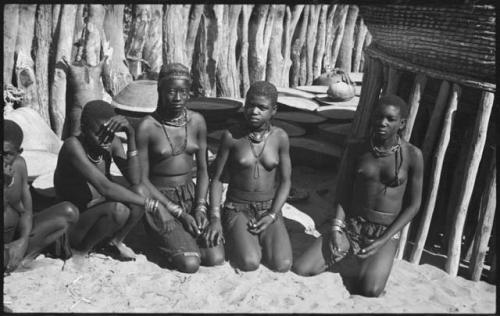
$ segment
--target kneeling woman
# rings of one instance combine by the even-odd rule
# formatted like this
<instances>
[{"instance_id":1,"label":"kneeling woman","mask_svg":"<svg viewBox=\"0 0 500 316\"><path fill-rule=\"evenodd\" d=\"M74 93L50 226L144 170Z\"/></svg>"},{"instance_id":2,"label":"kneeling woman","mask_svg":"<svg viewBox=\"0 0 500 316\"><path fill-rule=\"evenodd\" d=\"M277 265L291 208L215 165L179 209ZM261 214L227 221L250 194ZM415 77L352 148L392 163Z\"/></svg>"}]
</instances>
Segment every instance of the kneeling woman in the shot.
<instances>
[{"instance_id":1,"label":"kneeling woman","mask_svg":"<svg viewBox=\"0 0 500 316\"><path fill-rule=\"evenodd\" d=\"M247 124L226 130L223 134L215 163L216 169L210 187L210 216L215 219L208 227L206 237L212 243L221 237L220 211L222 187L221 177L226 171L229 180L227 196L222 213L222 219L229 260L234 267L245 271L256 270L262 260L272 270L282 272L290 270L292 259L291 243L280 211L287 198L291 184L291 166L289 152L289 141L286 132L279 128L271 125L271 120L277 109L277 91L273 84L265 82L255 82L247 92L244 112Z\"/></svg>"},{"instance_id":2,"label":"kneeling woman","mask_svg":"<svg viewBox=\"0 0 500 316\"><path fill-rule=\"evenodd\" d=\"M421 150L400 138L399 134L405 127L407 111L407 104L400 98L391 94L380 99L372 117L372 129L370 138L348 146L346 154L347 163L338 181L336 198L330 232L323 237L318 238L315 242L294 264L293 270L300 275L316 275L328 269L339 271L346 279L351 288L351 294L360 294L366 296L379 296L384 289L390 273L399 241L400 230L413 218L418 211L421 203L423 164Z\"/></svg>"},{"instance_id":3,"label":"kneeling woman","mask_svg":"<svg viewBox=\"0 0 500 316\"><path fill-rule=\"evenodd\" d=\"M119 251L119 255L124 259L135 259L135 253L123 243L125 237L144 214L144 210L154 212L160 211L168 213L163 205L156 201L142 196L146 189L139 183L140 175L139 164L135 141L135 131L123 116L116 116L113 109L109 103L99 100L88 102L82 113L81 120L81 134L77 136L72 136L66 139L60 151L54 177L54 183L57 196L62 200L69 201L78 207L80 211L79 220L69 232L70 245L75 249L87 253L93 249L95 245L102 241L106 240ZM110 174L111 159L113 159L122 173L132 186L126 187L112 181ZM127 135L128 145L128 150L126 154L119 139L114 138L114 132L125 131Z\"/></svg>"}]
</instances>

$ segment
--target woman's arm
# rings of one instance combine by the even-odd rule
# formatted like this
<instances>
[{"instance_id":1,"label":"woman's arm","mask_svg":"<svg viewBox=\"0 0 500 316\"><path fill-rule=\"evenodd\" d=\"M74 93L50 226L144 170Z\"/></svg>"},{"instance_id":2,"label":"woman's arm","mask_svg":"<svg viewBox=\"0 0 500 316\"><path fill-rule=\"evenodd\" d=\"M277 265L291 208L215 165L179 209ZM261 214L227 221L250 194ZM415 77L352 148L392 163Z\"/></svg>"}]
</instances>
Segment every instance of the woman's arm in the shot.
<instances>
[{"instance_id":1,"label":"woman's arm","mask_svg":"<svg viewBox=\"0 0 500 316\"><path fill-rule=\"evenodd\" d=\"M232 140L231 142L232 137L227 129L222 135L221 140L216 157L214 162L215 166L214 174L210 183L210 208L209 206L211 218L220 218L220 210L222 199L223 185L221 179L229 156Z\"/></svg>"},{"instance_id":2,"label":"woman's arm","mask_svg":"<svg viewBox=\"0 0 500 316\"><path fill-rule=\"evenodd\" d=\"M125 131L127 138L127 153L126 155L120 140L118 138L114 137L112 145L112 151L113 159L122 173L131 185L137 185L141 182L141 177L138 153L136 146L135 133L134 129L125 117L121 116L116 116L111 118L107 125L110 129L108 133L113 136L115 132Z\"/></svg>"},{"instance_id":3,"label":"woman's arm","mask_svg":"<svg viewBox=\"0 0 500 316\"><path fill-rule=\"evenodd\" d=\"M207 203L206 199L208 190L209 182L207 162L208 158L207 145L207 133L205 119L197 113L193 113L192 118L198 129L197 132L197 137L198 149L195 154L197 169L197 177L194 208L195 206L195 218L199 227L202 229L207 225L206 219Z\"/></svg>"}]
</instances>

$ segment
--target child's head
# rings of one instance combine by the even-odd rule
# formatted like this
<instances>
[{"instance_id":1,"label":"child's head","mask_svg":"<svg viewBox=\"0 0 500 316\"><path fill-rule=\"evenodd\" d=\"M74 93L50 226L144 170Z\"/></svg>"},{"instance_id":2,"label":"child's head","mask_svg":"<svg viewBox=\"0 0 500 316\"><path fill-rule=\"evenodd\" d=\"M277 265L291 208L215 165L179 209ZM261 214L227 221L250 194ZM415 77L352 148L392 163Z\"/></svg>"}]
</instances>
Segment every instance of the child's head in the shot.
<instances>
[{"instance_id":1,"label":"child's head","mask_svg":"<svg viewBox=\"0 0 500 316\"><path fill-rule=\"evenodd\" d=\"M408 113L408 107L405 101L396 95L387 95L380 98L374 110L372 117L372 130L375 136L383 138L393 137L396 133L400 133L406 126L406 120Z\"/></svg>"},{"instance_id":2,"label":"child's head","mask_svg":"<svg viewBox=\"0 0 500 316\"><path fill-rule=\"evenodd\" d=\"M81 116L81 128L82 132L91 145L98 146L100 143L99 137L97 135L104 124L112 117L116 115L112 106L108 102L101 100L94 100L87 103L83 109Z\"/></svg>"},{"instance_id":3,"label":"child's head","mask_svg":"<svg viewBox=\"0 0 500 316\"><path fill-rule=\"evenodd\" d=\"M259 81L252 84L247 92L245 103L245 108L244 113L247 120L251 126L258 127L269 122L277 110L277 99L278 93L276 88L273 84L263 81Z\"/></svg>"},{"instance_id":4,"label":"child's head","mask_svg":"<svg viewBox=\"0 0 500 316\"><path fill-rule=\"evenodd\" d=\"M4 120L4 134L3 157L4 162L8 165L12 165L12 164L17 157L22 151L21 145L23 140L23 132L18 124L11 120Z\"/></svg>"}]
</instances>

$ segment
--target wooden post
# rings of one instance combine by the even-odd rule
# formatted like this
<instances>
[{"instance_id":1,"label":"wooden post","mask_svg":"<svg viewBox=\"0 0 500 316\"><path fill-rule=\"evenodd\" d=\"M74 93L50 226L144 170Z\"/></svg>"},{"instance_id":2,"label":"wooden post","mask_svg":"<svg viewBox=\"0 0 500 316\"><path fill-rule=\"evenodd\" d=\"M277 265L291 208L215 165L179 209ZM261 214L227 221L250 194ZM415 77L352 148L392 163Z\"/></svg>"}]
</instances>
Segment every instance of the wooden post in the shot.
<instances>
[{"instance_id":1,"label":"wooden post","mask_svg":"<svg viewBox=\"0 0 500 316\"><path fill-rule=\"evenodd\" d=\"M494 219L496 207L496 161L495 148L491 151L493 152L490 158L490 164L488 169L486 185L481 198L479 219L476 228L476 232L472 252L472 260L470 261L469 270L471 274L471 279L475 281L479 281L482 273L484 261L488 247L488 243L491 235Z\"/></svg>"},{"instance_id":2,"label":"wooden post","mask_svg":"<svg viewBox=\"0 0 500 316\"><path fill-rule=\"evenodd\" d=\"M237 28L238 20L241 9L241 5L223 5L223 16L220 17L221 22L220 39L221 48L219 54L217 66L217 79L219 83L218 87L219 91L217 93L218 95L223 96L239 97L239 73L232 70L236 69L236 56Z\"/></svg>"},{"instance_id":3,"label":"wooden post","mask_svg":"<svg viewBox=\"0 0 500 316\"><path fill-rule=\"evenodd\" d=\"M445 111L445 107L447 99L449 94L450 84L448 81L444 80L441 84L440 88L430 119L424 139L422 147L422 153L423 157L424 165L426 165L433 149L436 141L436 136L438 131L441 126L441 122Z\"/></svg>"},{"instance_id":4,"label":"wooden post","mask_svg":"<svg viewBox=\"0 0 500 316\"><path fill-rule=\"evenodd\" d=\"M250 84L248 57L249 45L248 32L249 22L253 6L254 5L243 5L242 12L242 21L241 28L242 32L241 47L240 66L241 80L241 84L240 91L242 97L245 97L246 93L250 86Z\"/></svg>"},{"instance_id":5,"label":"wooden post","mask_svg":"<svg viewBox=\"0 0 500 316\"><path fill-rule=\"evenodd\" d=\"M216 97L217 95L217 75L216 73L219 61L219 57L222 44L222 34L218 34L222 31L222 17L224 6L215 4L207 7L206 21L206 44L207 50L206 54L207 58L207 62L205 70L207 73L209 86L207 87L209 96Z\"/></svg>"},{"instance_id":6,"label":"wooden post","mask_svg":"<svg viewBox=\"0 0 500 316\"><path fill-rule=\"evenodd\" d=\"M54 80L51 87L51 99L49 111L51 118L52 128L56 134L60 137L62 136L64 122L66 115L66 67L62 60L63 56L67 57L71 56L71 52L73 41L73 35L77 5L68 5L66 4L62 6L61 13L60 25L65 27L59 27L59 33L57 36L57 48L55 61L56 61L54 76Z\"/></svg>"},{"instance_id":7,"label":"wooden post","mask_svg":"<svg viewBox=\"0 0 500 316\"><path fill-rule=\"evenodd\" d=\"M49 105L49 52L52 40L51 32L52 28L52 9L51 5L45 4L40 4L37 9L37 13L35 27L35 42L36 40L35 66L36 72L35 72L38 101L38 112L44 121L50 126Z\"/></svg>"},{"instance_id":8,"label":"wooden post","mask_svg":"<svg viewBox=\"0 0 500 316\"><path fill-rule=\"evenodd\" d=\"M185 51L184 64L189 68L191 68L193 56L194 47L197 33L199 28L201 16L204 10L204 4L193 5L191 12L189 15L189 19L187 27L187 32L185 40Z\"/></svg>"},{"instance_id":9,"label":"wooden post","mask_svg":"<svg viewBox=\"0 0 500 316\"><path fill-rule=\"evenodd\" d=\"M316 44L314 48L313 69L313 74L312 76L313 80L318 77L321 73L322 67L322 62L325 50L326 31L327 13L329 5L320 5L320 11L318 24L317 31L317 39Z\"/></svg>"},{"instance_id":10,"label":"wooden post","mask_svg":"<svg viewBox=\"0 0 500 316\"><path fill-rule=\"evenodd\" d=\"M148 72L153 75L150 77L154 79L159 72L163 62L162 47L162 29L163 9L163 5L159 4L150 5L150 9L151 15L150 24L148 28L148 33L144 45L142 58L149 64L149 68Z\"/></svg>"},{"instance_id":11,"label":"wooden post","mask_svg":"<svg viewBox=\"0 0 500 316\"><path fill-rule=\"evenodd\" d=\"M365 37L365 40L363 46L363 51L370 45L372 40L372 36L370 32L368 31ZM365 54L362 54L361 60L360 63L360 70L365 68Z\"/></svg>"},{"instance_id":12,"label":"wooden post","mask_svg":"<svg viewBox=\"0 0 500 316\"><path fill-rule=\"evenodd\" d=\"M320 15L321 5L312 5L310 10L308 27L306 36L307 40L305 43L306 53L306 70L305 85L311 85L313 81L313 71L314 53L314 49L316 42L316 38L318 27L319 13Z\"/></svg>"},{"instance_id":13,"label":"wooden post","mask_svg":"<svg viewBox=\"0 0 500 316\"><path fill-rule=\"evenodd\" d=\"M301 23L297 38L293 41L291 53L292 57L291 77L292 77L291 87L295 87L299 85L301 58L301 54L303 46L305 42L307 28L309 17L310 6L306 5L304 9L304 13L302 17Z\"/></svg>"},{"instance_id":14,"label":"wooden post","mask_svg":"<svg viewBox=\"0 0 500 316\"><path fill-rule=\"evenodd\" d=\"M284 66L282 67L281 80L282 80L280 86L283 87L290 87L289 77L290 79L290 71L292 63L291 59L292 39L294 33L298 22L301 15L305 6L306 5L295 5L292 13L290 7L286 5L286 14L284 32L284 43L283 41L284 48L284 52L283 56L284 62Z\"/></svg>"},{"instance_id":15,"label":"wooden post","mask_svg":"<svg viewBox=\"0 0 500 316\"><path fill-rule=\"evenodd\" d=\"M114 5L105 5L104 32L104 36L102 37L102 41L107 41L109 47L113 48L112 55L107 61L104 72L105 75L103 79L107 92L112 96L116 95L133 80L128 68L124 49L123 26L124 4L118 4Z\"/></svg>"},{"instance_id":16,"label":"wooden post","mask_svg":"<svg viewBox=\"0 0 500 316\"><path fill-rule=\"evenodd\" d=\"M166 4L163 19L163 59L166 64L175 62L184 63L185 51L185 40L188 29L187 18L188 20L188 15L191 5Z\"/></svg>"},{"instance_id":17,"label":"wooden post","mask_svg":"<svg viewBox=\"0 0 500 316\"><path fill-rule=\"evenodd\" d=\"M374 106L379 97L383 82L383 64L377 59L371 58L367 56L367 70L363 78L363 88L361 92L359 103L352 124L350 138L356 138L363 137L367 134L371 115Z\"/></svg>"},{"instance_id":18,"label":"wooden post","mask_svg":"<svg viewBox=\"0 0 500 316\"><path fill-rule=\"evenodd\" d=\"M269 48L276 7L275 5L256 5L255 9L254 9L250 19L249 32L249 72L250 84L256 81L265 80L267 58L268 50Z\"/></svg>"},{"instance_id":19,"label":"wooden post","mask_svg":"<svg viewBox=\"0 0 500 316\"><path fill-rule=\"evenodd\" d=\"M410 141L410 139L414 124L418 111L421 97L426 85L427 79L426 75L419 73L417 75L410 95L408 104L409 110L408 116L405 128L402 133L402 138L407 141ZM403 259L409 229L411 221L405 226L401 232L400 242L399 245L398 252L396 256L397 259Z\"/></svg>"},{"instance_id":20,"label":"wooden post","mask_svg":"<svg viewBox=\"0 0 500 316\"><path fill-rule=\"evenodd\" d=\"M4 46L3 55L3 78L4 86L12 83L12 79L15 62L14 58L15 54L15 49L6 49L9 48L15 47L19 25L19 4L6 4L4 7L4 13L3 42Z\"/></svg>"},{"instance_id":21,"label":"wooden post","mask_svg":"<svg viewBox=\"0 0 500 316\"><path fill-rule=\"evenodd\" d=\"M452 205L455 209L453 216L453 225L451 228L451 232L448 245L448 257L445 266L446 271L452 276L456 276L458 271L460 258L461 245L463 228L478 169L484 147L490 117L494 99L494 93L488 92L483 92L478 111L476 121L473 132L472 143L467 153L466 157L465 166L457 166L464 169L464 175L460 180L460 187L457 195L458 201L456 206Z\"/></svg>"},{"instance_id":22,"label":"wooden post","mask_svg":"<svg viewBox=\"0 0 500 316\"><path fill-rule=\"evenodd\" d=\"M334 18L335 18L338 5L334 4L335 5L330 5L326 22L326 30L325 49L325 53L323 57L322 66L322 72L329 72L331 69L330 60L331 58L332 46L335 35L337 25L334 22Z\"/></svg>"},{"instance_id":23,"label":"wooden post","mask_svg":"<svg viewBox=\"0 0 500 316\"><path fill-rule=\"evenodd\" d=\"M433 157L432 169L430 173L430 181L428 185L428 195L422 208L423 212L416 239L410 258L410 262L418 264L420 261L427 237L436 202L445 155L449 144L454 116L457 109L458 101L460 97L461 89L459 85L454 84L452 90L450 100L448 104L448 108L445 115L441 134L438 145ZM436 104L436 108L441 102L439 96Z\"/></svg>"},{"instance_id":24,"label":"wooden post","mask_svg":"<svg viewBox=\"0 0 500 316\"><path fill-rule=\"evenodd\" d=\"M85 55L85 60L88 65L93 66L98 65L101 59L101 48L102 40L104 37L103 25L106 12L104 5L100 4L90 4L88 14L88 19L86 27L86 35L84 47Z\"/></svg>"},{"instance_id":25,"label":"wooden post","mask_svg":"<svg viewBox=\"0 0 500 316\"><path fill-rule=\"evenodd\" d=\"M210 81L207 71L207 36L206 32L207 28L205 15L202 15L200 22L200 29L195 45L195 54L193 58L193 66L192 70L193 76L193 83L192 87L196 96L209 96L211 88Z\"/></svg>"},{"instance_id":26,"label":"wooden post","mask_svg":"<svg viewBox=\"0 0 500 316\"><path fill-rule=\"evenodd\" d=\"M394 67L389 67L388 76L388 80L386 88L384 91L384 95L392 94L396 94L399 84L402 73L401 70L398 69Z\"/></svg>"},{"instance_id":27,"label":"wooden post","mask_svg":"<svg viewBox=\"0 0 500 316\"><path fill-rule=\"evenodd\" d=\"M367 31L367 28L362 18L359 21L358 32L356 38L354 52L354 57L352 67L352 72L360 72L361 57L363 52L363 47Z\"/></svg>"},{"instance_id":28,"label":"wooden post","mask_svg":"<svg viewBox=\"0 0 500 316\"><path fill-rule=\"evenodd\" d=\"M283 24L286 5L277 5L277 9L276 9L271 37L268 54L267 60L266 77L266 81L267 81L279 87L281 85L282 77L281 79L282 70L284 65L282 53Z\"/></svg>"},{"instance_id":29,"label":"wooden post","mask_svg":"<svg viewBox=\"0 0 500 316\"><path fill-rule=\"evenodd\" d=\"M125 46L125 55L128 61L130 73L135 81L143 72L142 64L143 64L142 54L149 30L151 18L151 9L150 5L138 4L133 6L133 15L130 29Z\"/></svg>"},{"instance_id":30,"label":"wooden post","mask_svg":"<svg viewBox=\"0 0 500 316\"><path fill-rule=\"evenodd\" d=\"M340 5L340 11L337 7L338 15L338 27L336 32L334 41L332 47L331 59L329 64L331 68L335 68L336 66L339 53L343 40L346 21L349 9L349 5ZM334 20L335 22L335 17Z\"/></svg>"},{"instance_id":31,"label":"wooden post","mask_svg":"<svg viewBox=\"0 0 500 316\"><path fill-rule=\"evenodd\" d=\"M358 5L350 5L346 20L344 32L336 66L348 72L351 72L352 59L353 45L353 38L354 30L359 11Z\"/></svg>"}]
</instances>

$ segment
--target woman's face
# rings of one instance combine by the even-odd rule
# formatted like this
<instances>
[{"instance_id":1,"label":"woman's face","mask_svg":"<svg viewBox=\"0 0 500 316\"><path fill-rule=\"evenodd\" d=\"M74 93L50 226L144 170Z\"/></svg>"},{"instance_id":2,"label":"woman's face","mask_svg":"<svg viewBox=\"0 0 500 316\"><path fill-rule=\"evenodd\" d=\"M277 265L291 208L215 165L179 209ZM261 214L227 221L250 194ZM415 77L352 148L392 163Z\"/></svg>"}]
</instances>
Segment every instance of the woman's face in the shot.
<instances>
[{"instance_id":1,"label":"woman's face","mask_svg":"<svg viewBox=\"0 0 500 316\"><path fill-rule=\"evenodd\" d=\"M158 90L159 98L159 102L158 106L160 110L164 113L178 113L184 110L186 101L189 99L189 95L190 87L188 80L182 79L166 79L161 79Z\"/></svg>"},{"instance_id":2,"label":"woman's face","mask_svg":"<svg viewBox=\"0 0 500 316\"><path fill-rule=\"evenodd\" d=\"M89 123L88 126L82 126L84 133L86 138L87 144L93 148L97 148L99 149L108 151L111 147L112 142L114 138L114 134L112 137L103 137L108 133L105 133L106 129L104 124L108 121L105 119L97 119L99 120L94 120ZM108 138L105 143L104 138Z\"/></svg>"},{"instance_id":3,"label":"woman's face","mask_svg":"<svg viewBox=\"0 0 500 316\"><path fill-rule=\"evenodd\" d=\"M273 104L272 99L266 96L260 95L248 95L245 102L244 113L245 117L247 121L252 127L257 128L262 126L271 120L274 115L275 115L276 111L275 105Z\"/></svg>"},{"instance_id":4,"label":"woman's face","mask_svg":"<svg viewBox=\"0 0 500 316\"><path fill-rule=\"evenodd\" d=\"M395 136L398 132L404 128L406 121L407 120L401 117L400 108L392 105L386 105L382 104L376 108L373 114L372 123L372 129L374 136L378 137L382 139L388 139Z\"/></svg>"}]
</instances>

